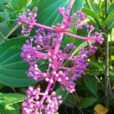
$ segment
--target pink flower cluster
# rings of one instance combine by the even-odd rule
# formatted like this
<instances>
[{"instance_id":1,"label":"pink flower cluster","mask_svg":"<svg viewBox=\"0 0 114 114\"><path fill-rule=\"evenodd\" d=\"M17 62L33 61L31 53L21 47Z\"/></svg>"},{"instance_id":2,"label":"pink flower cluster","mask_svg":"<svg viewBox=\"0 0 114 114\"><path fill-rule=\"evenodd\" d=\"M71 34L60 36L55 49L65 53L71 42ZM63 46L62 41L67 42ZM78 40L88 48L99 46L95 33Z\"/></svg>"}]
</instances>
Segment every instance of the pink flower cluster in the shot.
<instances>
[{"instance_id":1,"label":"pink flower cluster","mask_svg":"<svg viewBox=\"0 0 114 114\"><path fill-rule=\"evenodd\" d=\"M56 97L55 98L56 92L53 91L50 95L48 95L48 91L46 91L43 93L41 92L39 87L36 89L34 89L34 88L30 86L27 91L26 94L27 92L27 98L24 99L24 103L22 104L23 108L23 113L30 114L41 114L41 110L43 109L45 110L45 114L54 114L54 112L58 110L58 104L61 104L62 102L61 97L60 95ZM44 102L44 97L42 98L41 96L45 96L45 100Z\"/></svg>"},{"instance_id":2,"label":"pink flower cluster","mask_svg":"<svg viewBox=\"0 0 114 114\"><path fill-rule=\"evenodd\" d=\"M23 106L22 104L23 110L23 114L41 114L44 109L46 114L54 114L54 112L58 110L58 105L62 103L61 96L56 96L56 94L53 90L55 86L55 83L60 83L63 91L66 87L66 89L69 93L73 93L75 90L76 83L75 82L76 79L82 77L80 76L84 73L84 69L89 65L86 61L86 60L90 54L95 52L96 49L97 51L97 47L92 45L92 43L97 43L102 44L103 40L102 36L98 32L94 32L94 28L93 25L89 25L86 23L81 24L83 23L81 22L86 18L85 14L79 11L78 11L71 16L69 16L74 0L71 0L71 1L66 11L64 7L59 8L59 13L62 17L63 15L63 20L61 24L59 23L56 24L56 28L49 27L44 25L42 25L36 22L37 12L36 14L37 8L34 9L34 13L32 13L28 8L27 11L27 16L23 13L19 15L20 22L17 24L21 25L21 24L25 26L25 28L23 28L21 32L24 36L28 36L35 25L36 26L41 28L36 30L35 31L35 35L31 38L25 41L27 42L23 45L22 50L21 56L25 62L28 62L30 67L29 68L27 75L28 77L32 77L35 81L40 81L45 80L48 84L46 89L45 92L41 92L39 87L36 89L32 88L34 87L29 87L27 91L27 97L24 101ZM84 46L81 48L80 53L77 54L79 55L73 55L72 53L77 49L76 46L72 43L67 44L65 48L61 48L62 39L64 34L68 35L75 38L81 39L87 41L87 42L89 46L89 50L85 50ZM84 37L69 33L69 29L72 25L78 29L82 29L83 27L87 28L87 37ZM46 60L48 64L48 67L45 72L43 72L38 64L41 60ZM70 67L65 63L70 63Z\"/></svg>"}]
</instances>

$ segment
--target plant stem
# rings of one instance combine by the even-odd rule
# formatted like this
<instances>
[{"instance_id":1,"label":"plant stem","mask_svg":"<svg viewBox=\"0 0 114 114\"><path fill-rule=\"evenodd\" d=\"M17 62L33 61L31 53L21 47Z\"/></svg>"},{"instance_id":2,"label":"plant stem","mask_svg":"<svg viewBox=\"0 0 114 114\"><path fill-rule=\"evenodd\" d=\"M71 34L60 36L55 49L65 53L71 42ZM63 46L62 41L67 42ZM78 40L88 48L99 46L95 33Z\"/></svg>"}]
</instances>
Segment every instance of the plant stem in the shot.
<instances>
[{"instance_id":1,"label":"plant stem","mask_svg":"<svg viewBox=\"0 0 114 114\"><path fill-rule=\"evenodd\" d=\"M5 39L5 42L11 34L19 27L18 23L8 34Z\"/></svg>"},{"instance_id":2,"label":"plant stem","mask_svg":"<svg viewBox=\"0 0 114 114\"><path fill-rule=\"evenodd\" d=\"M78 110L79 114L83 114L83 112L79 105L78 104L77 97L76 93L74 93L72 94L76 108Z\"/></svg>"},{"instance_id":3,"label":"plant stem","mask_svg":"<svg viewBox=\"0 0 114 114\"><path fill-rule=\"evenodd\" d=\"M43 104L43 103L46 98L46 96L47 95L48 95L50 89L52 84L52 82L50 81L47 87L45 92L46 94L45 96L43 96L40 102Z\"/></svg>"},{"instance_id":4,"label":"plant stem","mask_svg":"<svg viewBox=\"0 0 114 114\"><path fill-rule=\"evenodd\" d=\"M39 27L44 28L48 30L60 32L60 33L65 34L72 37L79 39L85 40L85 41L93 39L93 37L86 37L80 36L67 32L62 32L60 31L56 28L51 27L37 23L35 23L32 25Z\"/></svg>"},{"instance_id":5,"label":"plant stem","mask_svg":"<svg viewBox=\"0 0 114 114\"><path fill-rule=\"evenodd\" d=\"M86 2L88 6L91 11L94 11L90 2L90 0L86 0Z\"/></svg>"},{"instance_id":6,"label":"plant stem","mask_svg":"<svg viewBox=\"0 0 114 114\"><path fill-rule=\"evenodd\" d=\"M109 50L108 37L105 36L105 60L106 58L105 67L105 106L108 107L108 103L109 91L109 82L110 84L109 77ZM108 13L108 0L105 0L105 15L107 19ZM108 31L107 26L106 24L105 31L108 35Z\"/></svg>"}]
</instances>

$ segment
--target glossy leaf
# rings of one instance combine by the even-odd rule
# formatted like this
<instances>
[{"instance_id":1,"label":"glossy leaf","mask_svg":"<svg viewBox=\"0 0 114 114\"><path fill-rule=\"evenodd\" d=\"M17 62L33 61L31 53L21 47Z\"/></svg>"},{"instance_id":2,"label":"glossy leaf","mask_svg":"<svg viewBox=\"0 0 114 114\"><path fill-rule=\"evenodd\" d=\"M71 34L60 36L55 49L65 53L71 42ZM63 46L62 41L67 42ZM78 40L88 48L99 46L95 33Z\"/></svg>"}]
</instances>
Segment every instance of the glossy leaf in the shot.
<instances>
[{"instance_id":1,"label":"glossy leaf","mask_svg":"<svg viewBox=\"0 0 114 114\"><path fill-rule=\"evenodd\" d=\"M38 22L49 26L54 25L59 22L61 22L62 18L58 13L58 8L64 6L66 9L68 5L70 1L71 0L49 0L47 3L47 0L41 0L38 5L38 10L39 8L38 13ZM81 9L83 5L83 0L75 0L75 2L73 6L72 12L76 12L76 11Z\"/></svg>"},{"instance_id":2,"label":"glossy leaf","mask_svg":"<svg viewBox=\"0 0 114 114\"><path fill-rule=\"evenodd\" d=\"M17 11L22 10L22 8L27 6L27 5L31 4L32 0L12 0L12 3L11 3L13 7L14 10L19 10Z\"/></svg>"},{"instance_id":3,"label":"glossy leaf","mask_svg":"<svg viewBox=\"0 0 114 114\"><path fill-rule=\"evenodd\" d=\"M97 9L94 2L92 1L94 0L85 0L87 5L90 10L96 12L97 14ZM85 8L86 8L86 7L85 6Z\"/></svg>"},{"instance_id":4,"label":"glossy leaf","mask_svg":"<svg viewBox=\"0 0 114 114\"><path fill-rule=\"evenodd\" d=\"M91 11L94 11L92 6L90 2L90 0L86 0L86 2L88 6Z\"/></svg>"},{"instance_id":5,"label":"glossy leaf","mask_svg":"<svg viewBox=\"0 0 114 114\"><path fill-rule=\"evenodd\" d=\"M19 38L16 38L9 40L1 45L0 46L0 83L10 86L17 87L24 87L35 83L35 81L31 80L33 79L27 77L26 75L27 75L26 73L28 69L28 64L24 62L23 61L21 57L20 58L21 48L22 46L25 42L26 38L21 37L17 37Z\"/></svg>"},{"instance_id":6,"label":"glossy leaf","mask_svg":"<svg viewBox=\"0 0 114 114\"><path fill-rule=\"evenodd\" d=\"M108 16L103 25L103 27L104 29L109 22L110 24L110 21L114 22L112 21L114 18L114 9ZM113 24L113 23L112 22L112 24Z\"/></svg>"},{"instance_id":7,"label":"glossy leaf","mask_svg":"<svg viewBox=\"0 0 114 114\"><path fill-rule=\"evenodd\" d=\"M99 16L95 13L95 12L90 10L86 8L83 8L82 11L83 12L87 15L91 16L93 18L96 20L96 24L97 22L99 26L100 24Z\"/></svg>"},{"instance_id":8,"label":"glossy leaf","mask_svg":"<svg viewBox=\"0 0 114 114\"><path fill-rule=\"evenodd\" d=\"M97 94L97 81L95 77L91 76L86 76L85 75L84 80L85 85L92 94L96 96Z\"/></svg>"},{"instance_id":9,"label":"glossy leaf","mask_svg":"<svg viewBox=\"0 0 114 114\"><path fill-rule=\"evenodd\" d=\"M5 20L1 22L0 25L0 45L2 43L10 30L9 29L8 24Z\"/></svg>"},{"instance_id":10,"label":"glossy leaf","mask_svg":"<svg viewBox=\"0 0 114 114\"><path fill-rule=\"evenodd\" d=\"M0 100L4 102L3 103L10 105L20 102L22 102L26 96L22 94L12 93L0 93Z\"/></svg>"},{"instance_id":11,"label":"glossy leaf","mask_svg":"<svg viewBox=\"0 0 114 114\"><path fill-rule=\"evenodd\" d=\"M62 18L58 13L58 8L64 6L66 9L68 5L70 1L71 0L49 0L47 3L47 0L41 0L40 2L39 0L38 9L38 23L44 24L45 25L52 26L54 27L56 23L60 22L61 24ZM75 2L71 11L71 14L77 12L79 9L80 11L83 5L83 0L75 0ZM75 42L75 38L64 35L62 46L66 46L67 43L71 43ZM74 33L75 35L76 33L76 29Z\"/></svg>"},{"instance_id":12,"label":"glossy leaf","mask_svg":"<svg viewBox=\"0 0 114 114\"><path fill-rule=\"evenodd\" d=\"M109 8L108 10L108 14L110 14L114 9L114 3L112 3Z\"/></svg>"},{"instance_id":13,"label":"glossy leaf","mask_svg":"<svg viewBox=\"0 0 114 114\"><path fill-rule=\"evenodd\" d=\"M5 4L9 3L8 2L8 0L0 0L0 11L4 11L5 8L6 10Z\"/></svg>"}]
</instances>

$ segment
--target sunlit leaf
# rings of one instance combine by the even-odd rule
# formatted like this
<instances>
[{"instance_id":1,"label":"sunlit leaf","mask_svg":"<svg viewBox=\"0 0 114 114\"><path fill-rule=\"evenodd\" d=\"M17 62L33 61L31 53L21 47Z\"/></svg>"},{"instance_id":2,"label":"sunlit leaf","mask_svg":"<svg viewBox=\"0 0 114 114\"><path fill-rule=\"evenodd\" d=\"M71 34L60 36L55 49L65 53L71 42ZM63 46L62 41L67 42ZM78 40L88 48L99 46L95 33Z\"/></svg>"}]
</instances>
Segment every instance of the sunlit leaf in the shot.
<instances>
[{"instance_id":1,"label":"sunlit leaf","mask_svg":"<svg viewBox=\"0 0 114 114\"><path fill-rule=\"evenodd\" d=\"M0 100L4 101L2 102L9 105L10 105L14 104L18 102L22 102L24 100L25 96L26 95L14 93L0 93Z\"/></svg>"}]
</instances>

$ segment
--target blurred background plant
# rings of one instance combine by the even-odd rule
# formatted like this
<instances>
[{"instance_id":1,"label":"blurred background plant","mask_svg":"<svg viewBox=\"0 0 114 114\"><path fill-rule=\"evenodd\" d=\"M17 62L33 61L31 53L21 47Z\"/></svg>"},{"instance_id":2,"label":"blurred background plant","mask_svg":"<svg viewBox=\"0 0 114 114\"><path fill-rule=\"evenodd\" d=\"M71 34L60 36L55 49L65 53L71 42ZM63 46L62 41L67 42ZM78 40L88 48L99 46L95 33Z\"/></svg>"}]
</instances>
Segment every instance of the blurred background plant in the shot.
<instances>
[{"instance_id":1,"label":"blurred background plant","mask_svg":"<svg viewBox=\"0 0 114 114\"><path fill-rule=\"evenodd\" d=\"M57 113L64 114L70 114L68 113L77 114L91 114L96 113L94 114L106 113L113 114L114 100L114 41L114 0L76 0L71 13L76 12L78 9L85 13L88 17L83 21L85 21L95 26L96 30L104 35L105 40L102 46L99 46L99 49L88 59L89 65L86 70L81 79L77 79L76 93L70 94L66 91L62 93L60 85L56 85L56 91L58 95L62 94L64 102L60 107ZM42 89L46 87L46 84L42 82L38 84L31 79L26 77L26 73L28 68L28 65L22 61L21 57L20 59L21 48L24 43L26 39L21 36L20 31L20 27L17 25L19 13L25 12L26 8L30 8L31 11L36 5L38 8L38 22L42 24L54 27L57 22L61 22L61 18L58 14L58 7L63 6L67 7L70 0L12 0L0 0L0 114L21 114L21 103L25 97L25 93L27 86L32 85L36 87L39 85L43 88ZM63 47L68 43L73 43L77 46L77 50L72 53L77 55L82 46L87 46L86 42L78 39L72 38L67 37L69 36L64 36L62 45ZM71 32L82 36L86 36L86 29L80 30L71 28L70 30ZM47 68L45 60L39 63L40 68L44 70Z\"/></svg>"}]
</instances>

